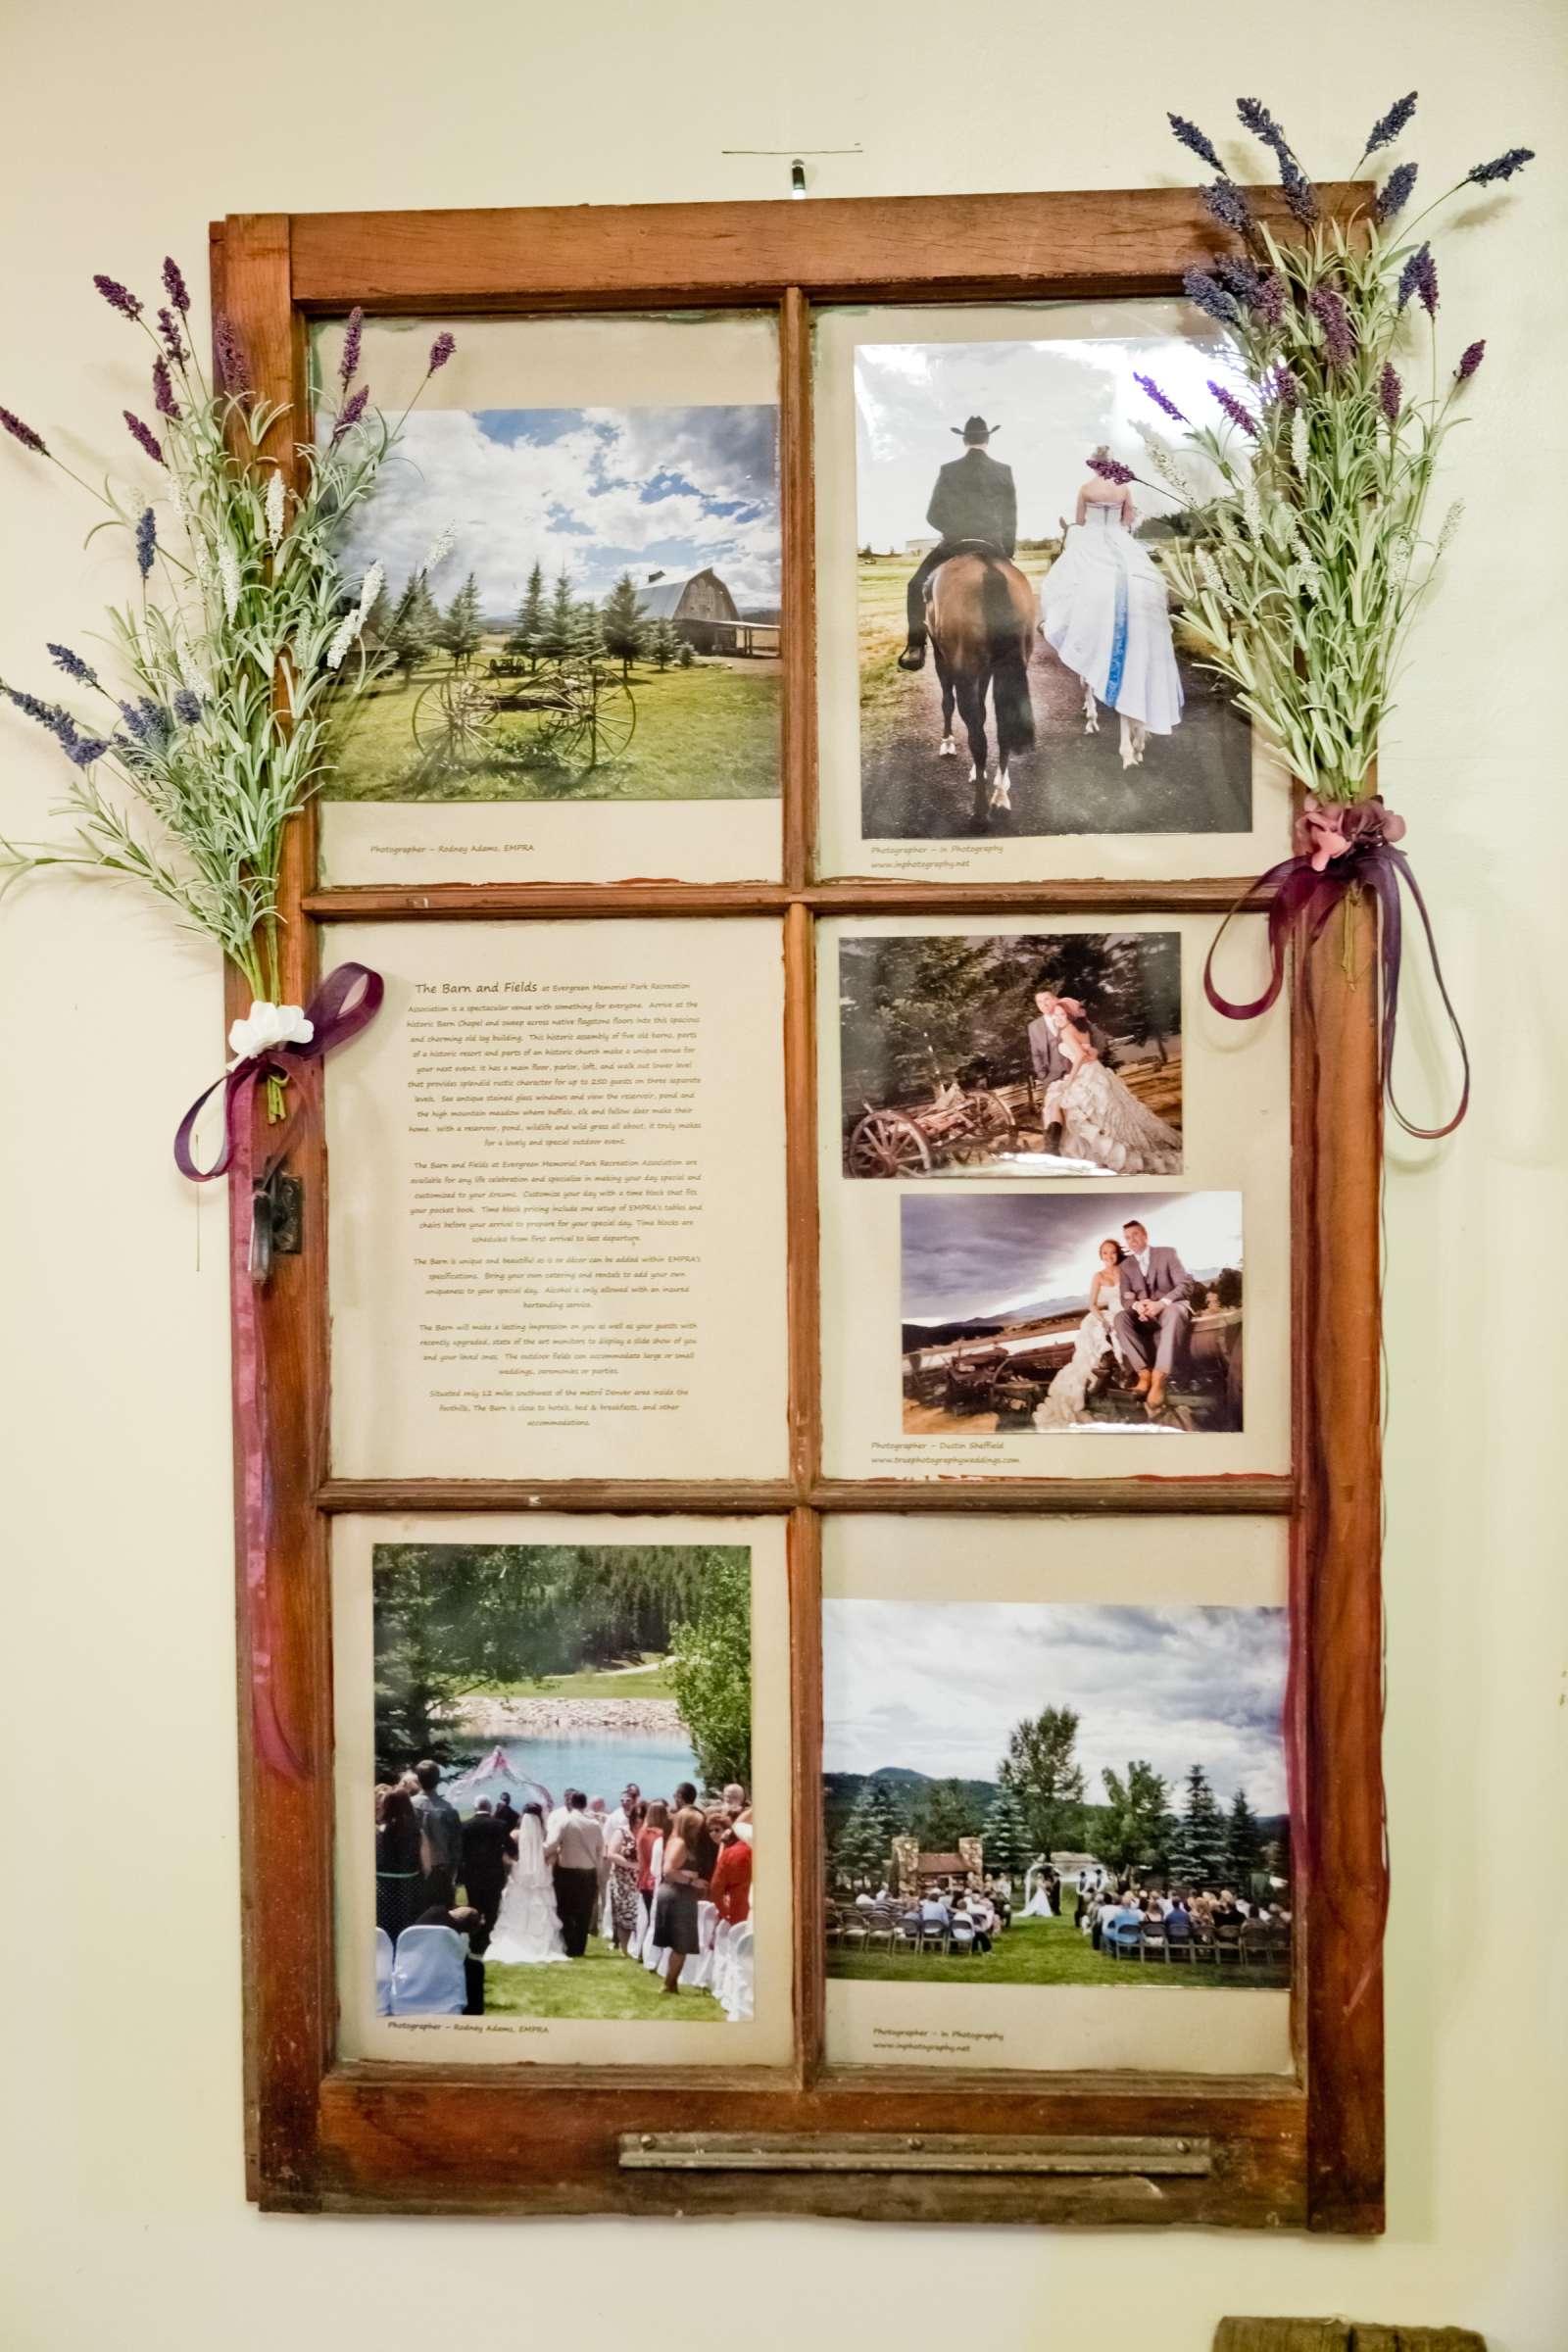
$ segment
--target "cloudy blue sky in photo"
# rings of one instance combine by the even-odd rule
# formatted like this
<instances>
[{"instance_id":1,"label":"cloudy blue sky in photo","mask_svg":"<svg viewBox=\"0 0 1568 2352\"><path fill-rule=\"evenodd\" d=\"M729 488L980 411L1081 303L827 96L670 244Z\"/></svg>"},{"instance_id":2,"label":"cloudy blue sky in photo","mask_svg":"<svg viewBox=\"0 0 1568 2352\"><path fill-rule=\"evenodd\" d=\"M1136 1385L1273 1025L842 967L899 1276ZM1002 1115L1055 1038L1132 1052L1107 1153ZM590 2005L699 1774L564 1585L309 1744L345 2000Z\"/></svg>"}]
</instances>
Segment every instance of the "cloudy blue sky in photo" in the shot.
<instances>
[{"instance_id":1,"label":"cloudy blue sky in photo","mask_svg":"<svg viewBox=\"0 0 1568 2352\"><path fill-rule=\"evenodd\" d=\"M1135 427L1156 427L1174 450L1182 430L1158 412L1133 378L1148 373L1198 422L1223 423L1206 382L1228 377L1224 337L1212 322L1184 303L1171 302L1172 332L1162 336L857 346L855 364L858 433L858 536L860 544L895 552L927 530L926 512L939 466L962 452L951 428L977 413L998 427L990 454L1010 466L1017 490L1020 536L1054 536L1063 517L1072 521L1077 491L1088 476L1086 459L1101 442L1141 475L1158 481ZM1168 513L1180 504L1172 495L1139 486L1132 492L1141 516ZM1213 495L1220 481L1203 460L1194 458L1188 470L1200 495ZM1157 306L1138 305L1146 318Z\"/></svg>"},{"instance_id":2,"label":"cloudy blue sky in photo","mask_svg":"<svg viewBox=\"0 0 1568 2352\"><path fill-rule=\"evenodd\" d=\"M1018 1312L1053 1300L1086 1301L1101 1241L1121 1238L1125 1220L1142 1219L1153 1244L1175 1248L1185 1267L1194 1274L1243 1265L1242 1200L1240 1193L1133 1193L1103 1190L1028 1195L908 1193L902 1200L902 1320L932 1323Z\"/></svg>"},{"instance_id":3,"label":"cloudy blue sky in photo","mask_svg":"<svg viewBox=\"0 0 1568 2352\"><path fill-rule=\"evenodd\" d=\"M1081 1717L1077 1747L1091 1801L1103 1801L1102 1769L1145 1758L1173 1785L1198 1761L1224 1802L1242 1786L1258 1812L1282 1812L1286 1799L1281 1723L1287 1659L1287 1617L1283 1608L1211 1606L1149 1607L1044 1602L907 1602L858 1599L828 1599L823 1608L823 1769L868 1773L897 1766L934 1776L993 1780L1012 1726L1049 1705L1072 1707Z\"/></svg>"},{"instance_id":4,"label":"cloudy blue sky in photo","mask_svg":"<svg viewBox=\"0 0 1568 2352\"><path fill-rule=\"evenodd\" d=\"M375 559L385 566L394 596L448 528L456 542L430 582L436 601L444 607L470 570L476 573L484 614L499 617L514 613L534 561L542 563L548 583L565 566L579 598L601 600L625 570L642 585L653 570L680 580L710 565L725 580L738 606L777 605L781 593L775 407L751 405L413 412L372 503L361 513L348 543L345 567L352 577Z\"/></svg>"}]
</instances>

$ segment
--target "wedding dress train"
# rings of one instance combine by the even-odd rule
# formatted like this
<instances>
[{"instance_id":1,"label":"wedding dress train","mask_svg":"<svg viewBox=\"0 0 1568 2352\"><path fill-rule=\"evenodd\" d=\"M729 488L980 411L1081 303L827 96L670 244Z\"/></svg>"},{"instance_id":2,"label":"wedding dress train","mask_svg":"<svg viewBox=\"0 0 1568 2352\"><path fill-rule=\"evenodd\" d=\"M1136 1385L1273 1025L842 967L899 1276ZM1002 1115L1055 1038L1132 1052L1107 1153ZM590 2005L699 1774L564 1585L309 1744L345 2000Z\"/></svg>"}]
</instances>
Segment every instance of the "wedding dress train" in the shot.
<instances>
[{"instance_id":1,"label":"wedding dress train","mask_svg":"<svg viewBox=\"0 0 1568 2352\"><path fill-rule=\"evenodd\" d=\"M1033 1427L1042 1430L1069 1428L1083 1419L1089 1385L1107 1348L1112 1347L1112 1325L1109 1310L1095 1304L1080 1322L1069 1361L1054 1376L1046 1396L1033 1414Z\"/></svg>"},{"instance_id":2,"label":"wedding dress train","mask_svg":"<svg viewBox=\"0 0 1568 2352\"><path fill-rule=\"evenodd\" d=\"M566 1960L551 1874L545 1863L543 1826L534 1815L524 1814L517 1830L518 1853L506 1886L498 1918L485 1956L489 1960L510 1964L544 1964Z\"/></svg>"},{"instance_id":3,"label":"wedding dress train","mask_svg":"<svg viewBox=\"0 0 1568 2352\"><path fill-rule=\"evenodd\" d=\"M1141 1102L1120 1078L1096 1057L1081 1058L1066 1078L1054 1081L1045 1094L1041 1115L1046 1128L1060 1124L1062 1156L1083 1159L1116 1174L1167 1175L1181 1172L1182 1141L1180 1135Z\"/></svg>"},{"instance_id":4,"label":"wedding dress train","mask_svg":"<svg viewBox=\"0 0 1568 2352\"><path fill-rule=\"evenodd\" d=\"M1170 734L1179 723L1184 700L1173 647L1167 586L1148 551L1123 524L1118 503L1089 503L1085 523L1068 525L1062 552L1048 573L1041 594L1041 632L1066 667L1085 684L1086 732L1098 732L1098 701L1116 711L1121 722L1121 759L1125 767L1142 761L1146 734Z\"/></svg>"}]
</instances>

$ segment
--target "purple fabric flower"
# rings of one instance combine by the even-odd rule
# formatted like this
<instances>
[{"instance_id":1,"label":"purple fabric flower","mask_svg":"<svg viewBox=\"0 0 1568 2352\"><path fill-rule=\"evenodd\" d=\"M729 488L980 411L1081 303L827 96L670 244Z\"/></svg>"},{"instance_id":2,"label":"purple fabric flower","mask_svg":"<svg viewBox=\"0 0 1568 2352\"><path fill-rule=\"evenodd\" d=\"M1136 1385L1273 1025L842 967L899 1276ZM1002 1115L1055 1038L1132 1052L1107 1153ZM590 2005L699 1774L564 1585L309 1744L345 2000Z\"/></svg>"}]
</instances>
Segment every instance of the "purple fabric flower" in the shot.
<instances>
[{"instance_id":1,"label":"purple fabric flower","mask_svg":"<svg viewBox=\"0 0 1568 2352\"><path fill-rule=\"evenodd\" d=\"M1281 173L1285 202L1293 217L1304 225L1312 225L1319 219L1319 207L1314 187L1292 160L1282 159Z\"/></svg>"},{"instance_id":2,"label":"purple fabric flower","mask_svg":"<svg viewBox=\"0 0 1568 2352\"><path fill-rule=\"evenodd\" d=\"M1187 298L1207 314L1224 323L1233 325L1241 323L1241 312L1234 298L1210 275L1196 266L1184 271L1183 283Z\"/></svg>"},{"instance_id":3,"label":"purple fabric flower","mask_svg":"<svg viewBox=\"0 0 1568 2352\"><path fill-rule=\"evenodd\" d=\"M219 313L215 318L213 326L214 348L219 370L224 389L233 396L248 390L246 362L239 336L233 322L226 313Z\"/></svg>"},{"instance_id":4,"label":"purple fabric flower","mask_svg":"<svg viewBox=\"0 0 1568 2352\"><path fill-rule=\"evenodd\" d=\"M135 551L139 571L144 579L150 574L157 550L156 522L154 511L150 506L143 510L135 528Z\"/></svg>"},{"instance_id":5,"label":"purple fabric flower","mask_svg":"<svg viewBox=\"0 0 1568 2352\"><path fill-rule=\"evenodd\" d=\"M1377 193L1373 207L1374 218L1381 223L1391 220L1403 209L1413 189L1418 173L1417 164L1410 162L1396 167Z\"/></svg>"},{"instance_id":6,"label":"purple fabric flower","mask_svg":"<svg viewBox=\"0 0 1568 2352\"><path fill-rule=\"evenodd\" d=\"M157 315L159 331L169 358L176 364L183 365L187 356L177 320L170 309L166 307L160 309Z\"/></svg>"},{"instance_id":7,"label":"purple fabric flower","mask_svg":"<svg viewBox=\"0 0 1568 2352\"><path fill-rule=\"evenodd\" d=\"M167 362L161 356L153 364L152 376L157 414L173 421L180 421L182 413L174 397Z\"/></svg>"},{"instance_id":8,"label":"purple fabric flower","mask_svg":"<svg viewBox=\"0 0 1568 2352\"><path fill-rule=\"evenodd\" d=\"M1224 166L1212 144L1198 125L1174 113L1168 113L1167 120L1174 135L1180 143L1217 172L1224 174Z\"/></svg>"},{"instance_id":9,"label":"purple fabric flower","mask_svg":"<svg viewBox=\"0 0 1568 2352\"><path fill-rule=\"evenodd\" d=\"M94 273L93 283L109 306L133 321L140 318L143 305L122 284L102 273Z\"/></svg>"},{"instance_id":10,"label":"purple fabric flower","mask_svg":"<svg viewBox=\"0 0 1568 2352\"><path fill-rule=\"evenodd\" d=\"M172 258L166 257L163 266L162 278L169 300L173 309L182 315L188 315L191 306L189 293L182 272Z\"/></svg>"},{"instance_id":11,"label":"purple fabric flower","mask_svg":"<svg viewBox=\"0 0 1568 2352\"><path fill-rule=\"evenodd\" d=\"M1479 185L1486 185L1509 179L1534 158L1535 151L1524 148L1513 148L1488 163L1472 168L1465 177L1467 182Z\"/></svg>"},{"instance_id":12,"label":"purple fabric flower","mask_svg":"<svg viewBox=\"0 0 1568 2352\"><path fill-rule=\"evenodd\" d=\"M1407 125L1416 111L1417 93L1413 91L1396 103L1374 126L1363 151L1363 155L1370 155L1393 143Z\"/></svg>"},{"instance_id":13,"label":"purple fabric flower","mask_svg":"<svg viewBox=\"0 0 1568 2352\"><path fill-rule=\"evenodd\" d=\"M164 464L164 455L161 445L146 424L127 409L122 414L127 429L132 438L143 451L157 463Z\"/></svg>"},{"instance_id":14,"label":"purple fabric flower","mask_svg":"<svg viewBox=\"0 0 1568 2352\"><path fill-rule=\"evenodd\" d=\"M20 711L28 716L65 744L74 739L75 734L74 721L63 706L48 704L27 692L8 686L0 686L0 690Z\"/></svg>"},{"instance_id":15,"label":"purple fabric flower","mask_svg":"<svg viewBox=\"0 0 1568 2352\"><path fill-rule=\"evenodd\" d=\"M1207 388L1229 419L1254 439L1259 437L1259 429L1256 421L1246 407L1226 388L1209 379Z\"/></svg>"},{"instance_id":16,"label":"purple fabric flower","mask_svg":"<svg viewBox=\"0 0 1568 2352\"><path fill-rule=\"evenodd\" d=\"M50 454L43 440L32 428L7 409L0 407L0 425L24 448L34 454L46 457Z\"/></svg>"},{"instance_id":17,"label":"purple fabric flower","mask_svg":"<svg viewBox=\"0 0 1568 2352\"><path fill-rule=\"evenodd\" d=\"M1133 469L1108 457L1097 454L1090 457L1087 462L1090 470L1108 482L1123 486L1136 478Z\"/></svg>"},{"instance_id":18,"label":"purple fabric flower","mask_svg":"<svg viewBox=\"0 0 1568 2352\"><path fill-rule=\"evenodd\" d=\"M173 712L181 723L187 726L195 725L201 717L202 706L199 697L190 688L181 687L173 697Z\"/></svg>"},{"instance_id":19,"label":"purple fabric flower","mask_svg":"<svg viewBox=\"0 0 1568 2352\"><path fill-rule=\"evenodd\" d=\"M1261 102L1255 99L1243 98L1237 100L1237 115L1244 126L1282 159L1292 157L1292 151L1281 127Z\"/></svg>"},{"instance_id":20,"label":"purple fabric flower","mask_svg":"<svg viewBox=\"0 0 1568 2352\"><path fill-rule=\"evenodd\" d=\"M348 318L339 370L340 383L346 392L358 369L361 358L364 318L363 308L355 306Z\"/></svg>"},{"instance_id":21,"label":"purple fabric flower","mask_svg":"<svg viewBox=\"0 0 1568 2352\"><path fill-rule=\"evenodd\" d=\"M1484 358L1486 345L1484 339L1478 339L1465 348L1455 371L1455 382L1462 383L1468 381L1478 369Z\"/></svg>"},{"instance_id":22,"label":"purple fabric flower","mask_svg":"<svg viewBox=\"0 0 1568 2352\"><path fill-rule=\"evenodd\" d=\"M1155 406L1175 421L1184 423L1188 421L1184 415L1162 390L1152 376L1135 372L1134 379Z\"/></svg>"},{"instance_id":23,"label":"purple fabric flower","mask_svg":"<svg viewBox=\"0 0 1568 2352\"><path fill-rule=\"evenodd\" d=\"M1251 298L1251 307L1267 324L1278 327L1283 321L1287 306L1287 289L1284 281L1276 272L1269 272L1259 278L1256 289Z\"/></svg>"},{"instance_id":24,"label":"purple fabric flower","mask_svg":"<svg viewBox=\"0 0 1568 2352\"><path fill-rule=\"evenodd\" d=\"M1402 409L1403 396L1400 377L1391 363L1386 362L1380 373L1378 397L1380 409L1391 426L1396 425Z\"/></svg>"},{"instance_id":25,"label":"purple fabric flower","mask_svg":"<svg viewBox=\"0 0 1568 2352\"><path fill-rule=\"evenodd\" d=\"M113 748L106 740L96 738L74 736L72 741L63 746L75 767L83 768L106 755Z\"/></svg>"},{"instance_id":26,"label":"purple fabric flower","mask_svg":"<svg viewBox=\"0 0 1568 2352\"><path fill-rule=\"evenodd\" d=\"M98 687L100 682L94 670L71 649L61 644L50 643L45 647L57 666L68 676L90 687Z\"/></svg>"},{"instance_id":27,"label":"purple fabric flower","mask_svg":"<svg viewBox=\"0 0 1568 2352\"><path fill-rule=\"evenodd\" d=\"M338 415L331 438L334 444L359 423L366 412L368 399L368 386L362 386L347 401Z\"/></svg>"},{"instance_id":28,"label":"purple fabric flower","mask_svg":"<svg viewBox=\"0 0 1568 2352\"><path fill-rule=\"evenodd\" d=\"M1209 273L1239 301L1250 304L1254 301L1260 281L1259 273L1250 261L1243 257L1221 256L1209 263Z\"/></svg>"},{"instance_id":29,"label":"purple fabric flower","mask_svg":"<svg viewBox=\"0 0 1568 2352\"><path fill-rule=\"evenodd\" d=\"M1242 236L1250 234L1253 225L1251 209L1243 190L1232 181L1223 176L1203 190L1203 202L1213 218L1225 227Z\"/></svg>"},{"instance_id":30,"label":"purple fabric flower","mask_svg":"<svg viewBox=\"0 0 1568 2352\"><path fill-rule=\"evenodd\" d=\"M1439 304L1439 283L1435 261L1429 246L1424 245L1417 257L1414 283L1415 291L1429 316L1434 318Z\"/></svg>"},{"instance_id":31,"label":"purple fabric flower","mask_svg":"<svg viewBox=\"0 0 1568 2352\"><path fill-rule=\"evenodd\" d=\"M138 742L144 740L147 730L147 721L143 710L122 699L118 706L123 719L133 738Z\"/></svg>"},{"instance_id":32,"label":"purple fabric flower","mask_svg":"<svg viewBox=\"0 0 1568 2352\"><path fill-rule=\"evenodd\" d=\"M1396 290L1396 308L1402 312L1418 288L1424 262L1431 257L1429 246L1425 244L1408 256L1401 270Z\"/></svg>"},{"instance_id":33,"label":"purple fabric flower","mask_svg":"<svg viewBox=\"0 0 1568 2352\"><path fill-rule=\"evenodd\" d=\"M1336 370L1347 368L1353 363L1356 347L1354 332L1342 297L1329 285L1319 285L1308 296L1308 308L1322 329L1324 355L1330 368Z\"/></svg>"},{"instance_id":34,"label":"purple fabric flower","mask_svg":"<svg viewBox=\"0 0 1568 2352\"><path fill-rule=\"evenodd\" d=\"M456 347L456 337L449 331L444 330L431 345L428 359L427 373L432 374L445 366L454 354Z\"/></svg>"},{"instance_id":35,"label":"purple fabric flower","mask_svg":"<svg viewBox=\"0 0 1568 2352\"><path fill-rule=\"evenodd\" d=\"M1290 368L1283 364L1277 364L1266 371L1259 384L1259 394L1265 405L1277 405L1292 411L1298 407L1301 394L1300 385Z\"/></svg>"}]
</instances>

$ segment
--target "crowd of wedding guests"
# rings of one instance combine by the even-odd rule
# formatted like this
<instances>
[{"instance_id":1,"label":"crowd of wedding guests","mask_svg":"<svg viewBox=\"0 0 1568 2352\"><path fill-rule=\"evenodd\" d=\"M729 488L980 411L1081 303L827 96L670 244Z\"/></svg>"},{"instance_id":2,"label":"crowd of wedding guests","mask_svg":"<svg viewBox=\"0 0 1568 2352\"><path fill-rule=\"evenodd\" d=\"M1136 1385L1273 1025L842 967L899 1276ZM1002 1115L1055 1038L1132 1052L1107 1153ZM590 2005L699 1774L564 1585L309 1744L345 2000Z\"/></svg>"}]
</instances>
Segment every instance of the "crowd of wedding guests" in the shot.
<instances>
[{"instance_id":1,"label":"crowd of wedding guests","mask_svg":"<svg viewBox=\"0 0 1568 2352\"><path fill-rule=\"evenodd\" d=\"M1072 1882L1075 1925L1096 1950L1111 1958L1133 1956L1155 1944L1207 1952L1230 1946L1242 1949L1245 1930L1252 1939L1287 1949L1292 1916L1288 1903L1239 1894L1232 1886L1147 1886L1092 1863L1078 1869ZM855 1881L829 1900L828 1942L853 1946L882 1931L890 1941L961 1953L987 1954L1014 1918L1011 1878L1005 1873L940 1876L926 1885L918 1899L895 1896L885 1882L874 1889L869 1881ZM1028 1871L1018 1918L1061 1918L1064 1886L1060 1873L1042 1859Z\"/></svg>"},{"instance_id":2,"label":"crowd of wedding guests","mask_svg":"<svg viewBox=\"0 0 1568 2352\"><path fill-rule=\"evenodd\" d=\"M628 1783L612 1808L604 1797L569 1788L554 1807L480 1797L466 1817L442 1790L440 1766L427 1759L375 1791L376 1924L394 1950L409 1927L450 1927L465 1940L466 2015L484 2014L484 1959L512 1887L515 1896L541 1848L546 1877L527 1905L514 1904L528 1944L505 1957L539 1961L583 1959L596 1933L608 1952L658 1970L666 1995L677 1996L686 1965L704 1951L704 1929L738 1929L751 1918L754 1823L749 1793L736 1782L705 1802L689 1780L669 1795L645 1799L637 1784Z\"/></svg>"},{"instance_id":3,"label":"crowd of wedding guests","mask_svg":"<svg viewBox=\"0 0 1568 2352\"><path fill-rule=\"evenodd\" d=\"M1201 1948L1240 1945L1244 1929L1268 1930L1288 1938L1292 1916L1289 1906L1277 1900L1255 1901L1226 1886L1214 1890L1177 1884L1164 1891L1127 1882L1118 1884L1102 1872L1098 1884L1080 1886L1076 1924L1095 1949L1113 1955L1137 1951L1145 1940Z\"/></svg>"}]
</instances>

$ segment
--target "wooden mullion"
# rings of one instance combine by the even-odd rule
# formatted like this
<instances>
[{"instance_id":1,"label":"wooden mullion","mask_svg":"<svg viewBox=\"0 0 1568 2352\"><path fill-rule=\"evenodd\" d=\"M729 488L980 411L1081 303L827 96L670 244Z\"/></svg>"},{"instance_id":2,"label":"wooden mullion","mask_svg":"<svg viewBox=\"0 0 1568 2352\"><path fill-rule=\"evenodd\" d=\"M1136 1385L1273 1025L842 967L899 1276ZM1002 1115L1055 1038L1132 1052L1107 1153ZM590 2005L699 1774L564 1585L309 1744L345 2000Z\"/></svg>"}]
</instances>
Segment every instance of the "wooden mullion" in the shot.
<instances>
[{"instance_id":1,"label":"wooden mullion","mask_svg":"<svg viewBox=\"0 0 1568 2352\"><path fill-rule=\"evenodd\" d=\"M822 1930L825 1891L822 1788L822 1690L820 1520L813 1510L802 1507L792 1517L789 1536L790 1675L794 1970L797 2067L801 2085L808 2090L816 2079L824 2059L825 1976L826 1956Z\"/></svg>"},{"instance_id":2,"label":"wooden mullion","mask_svg":"<svg viewBox=\"0 0 1568 2352\"><path fill-rule=\"evenodd\" d=\"M780 311L780 424L783 564L783 641L785 658L782 743L784 805L784 880L796 894L810 880L814 868L817 817L814 509L810 324L808 304L798 286L787 289Z\"/></svg>"},{"instance_id":3,"label":"wooden mullion","mask_svg":"<svg viewBox=\"0 0 1568 2352\"><path fill-rule=\"evenodd\" d=\"M632 915L715 917L782 913L800 904L822 915L953 914L960 919L994 914L1041 917L1059 911L1227 913L1250 885L1246 876L1179 880L1132 879L1048 880L1014 884L952 884L845 879L793 888L784 884L557 884L461 883L325 887L309 891L302 902L306 915L323 921L486 920L568 915L577 919ZM1254 903L1258 911L1266 910L1273 893L1262 893Z\"/></svg>"}]
</instances>

